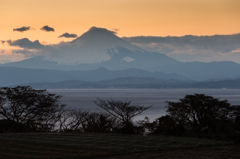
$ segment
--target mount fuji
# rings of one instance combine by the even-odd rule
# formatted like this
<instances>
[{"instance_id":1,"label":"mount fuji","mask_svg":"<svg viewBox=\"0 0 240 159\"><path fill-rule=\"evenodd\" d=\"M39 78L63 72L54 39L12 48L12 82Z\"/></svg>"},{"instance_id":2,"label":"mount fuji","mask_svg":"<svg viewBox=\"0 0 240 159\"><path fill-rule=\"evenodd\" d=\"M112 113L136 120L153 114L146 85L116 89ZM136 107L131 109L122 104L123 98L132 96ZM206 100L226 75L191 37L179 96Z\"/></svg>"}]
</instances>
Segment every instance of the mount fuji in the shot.
<instances>
[{"instance_id":1,"label":"mount fuji","mask_svg":"<svg viewBox=\"0 0 240 159\"><path fill-rule=\"evenodd\" d=\"M82 35L74 40L70 42L64 42L54 45L43 45L40 51L40 56L38 56L21 61L8 63L1 66L11 66L27 68L49 69L60 70L92 70L97 68L102 67L106 68L110 70L119 70L133 68L148 70L167 64L178 63L178 61L158 52L149 52L142 49L122 39L117 36L113 32L103 28L92 27L86 32Z\"/></svg>"},{"instance_id":2,"label":"mount fuji","mask_svg":"<svg viewBox=\"0 0 240 159\"><path fill-rule=\"evenodd\" d=\"M202 81L207 80L234 79L240 76L240 64L229 61L209 62L210 63L198 62L180 62L163 54L156 52L149 52L130 43L119 37L113 32L103 28L92 27L86 32L74 40L69 42L63 42L53 45L44 45L38 42L39 41L32 42L26 38L15 41L14 44L24 48L28 43L30 49L37 49L38 51L37 56L22 61L0 64L1 67L6 66L35 69L43 69L63 71L77 70L81 71L96 70L99 68L104 68L111 71L133 69L139 69L152 72L160 72L168 74L177 74L191 80Z\"/></svg>"}]
</instances>

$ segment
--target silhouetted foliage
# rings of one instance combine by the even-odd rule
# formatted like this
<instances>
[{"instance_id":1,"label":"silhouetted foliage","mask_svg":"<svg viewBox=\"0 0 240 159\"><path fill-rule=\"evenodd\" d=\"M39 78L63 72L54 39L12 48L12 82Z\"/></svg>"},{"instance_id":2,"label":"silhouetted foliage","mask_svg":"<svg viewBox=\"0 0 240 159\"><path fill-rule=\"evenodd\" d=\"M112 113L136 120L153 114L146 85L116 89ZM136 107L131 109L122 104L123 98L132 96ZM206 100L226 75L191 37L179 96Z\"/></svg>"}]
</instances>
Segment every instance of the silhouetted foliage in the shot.
<instances>
[{"instance_id":1,"label":"silhouetted foliage","mask_svg":"<svg viewBox=\"0 0 240 159\"><path fill-rule=\"evenodd\" d=\"M21 125L26 128L26 127L40 131L50 131L54 129L55 124L61 117L61 112L66 105L59 104L59 100L61 96L55 94L49 93L45 90L35 90L28 86L19 86L14 88L6 87L0 88L0 119L5 119L12 122L16 123L17 125Z\"/></svg>"},{"instance_id":2,"label":"silhouetted foliage","mask_svg":"<svg viewBox=\"0 0 240 159\"><path fill-rule=\"evenodd\" d=\"M185 131L183 127L181 127L180 123L178 126L175 121L171 116L167 115L161 117L156 119L153 123L154 123L155 127L154 131L152 132L153 134L170 135L181 135L185 133Z\"/></svg>"},{"instance_id":3,"label":"silhouetted foliage","mask_svg":"<svg viewBox=\"0 0 240 159\"><path fill-rule=\"evenodd\" d=\"M82 125L84 130L84 132L103 132L101 133L111 132L111 131L113 128L114 122L109 115L105 113L95 112L89 112L87 116L85 116L85 121Z\"/></svg>"},{"instance_id":4,"label":"silhouetted foliage","mask_svg":"<svg viewBox=\"0 0 240 159\"><path fill-rule=\"evenodd\" d=\"M220 138L228 137L236 131L237 123L239 116L239 106L231 106L226 99L222 101L213 97L202 94L195 94L193 95L187 95L182 99L178 102L171 102L167 101L168 106L166 106L168 114L169 115L168 120L167 127L163 124L159 124L161 132L171 131L168 128L174 127L179 134L183 134L191 136L209 137ZM166 116L159 118L159 122L166 123Z\"/></svg>"},{"instance_id":5,"label":"silhouetted foliage","mask_svg":"<svg viewBox=\"0 0 240 159\"><path fill-rule=\"evenodd\" d=\"M150 132L153 132L154 130L154 123L151 123L149 118L146 116L145 117L143 120L140 120L136 122L137 124L136 129L135 127L136 131L136 134L140 134L145 135Z\"/></svg>"},{"instance_id":6,"label":"silhouetted foliage","mask_svg":"<svg viewBox=\"0 0 240 159\"><path fill-rule=\"evenodd\" d=\"M15 133L26 132L24 133L29 132L33 132L34 130L28 127L27 127L20 123L17 123L14 121L6 119L2 119L4 120L0 120L0 133L13 133L13 132Z\"/></svg>"},{"instance_id":7,"label":"silhouetted foliage","mask_svg":"<svg viewBox=\"0 0 240 159\"><path fill-rule=\"evenodd\" d=\"M100 112L95 112L78 109L68 109L66 110L65 110L59 122L59 130L62 131L66 132L70 131L79 132L111 132L118 127L119 123L116 119L112 117L108 114Z\"/></svg>"},{"instance_id":8,"label":"silhouetted foliage","mask_svg":"<svg viewBox=\"0 0 240 159\"><path fill-rule=\"evenodd\" d=\"M78 109L64 109L65 105L59 103L60 96L50 93L45 90L36 90L26 86L19 86L14 88L6 87L0 88L0 133L11 132L23 132L46 131L73 132L95 132L108 133L141 134L143 135L147 133L155 134L181 136L192 136L205 137L219 139L229 139L239 143L240 141L240 105L231 106L227 100L221 100L202 94L187 95L178 102L173 102L167 101L167 115L161 117L152 122L146 117L142 120L133 123L132 119L152 106L144 106L130 103L132 101L108 100L103 100L98 98L93 102L107 112L97 112Z\"/></svg>"},{"instance_id":9,"label":"silhouetted foliage","mask_svg":"<svg viewBox=\"0 0 240 159\"><path fill-rule=\"evenodd\" d=\"M140 114L144 111L152 107L153 106L146 106L148 107L132 104L131 105L131 101L124 101L109 99L111 100L105 100L97 98L97 99L94 103L105 110L106 112L122 121L123 122L130 122L132 118Z\"/></svg>"},{"instance_id":10,"label":"silhouetted foliage","mask_svg":"<svg viewBox=\"0 0 240 159\"><path fill-rule=\"evenodd\" d=\"M132 122L132 118L140 114L144 111L152 107L153 106L144 106L133 104L131 104L131 101L124 101L109 99L111 100L105 100L97 98L97 100L93 102L103 109L110 115L116 118L121 121L122 125L122 128L119 130L123 133L129 134L133 134L135 132L134 128L135 128Z\"/></svg>"}]
</instances>

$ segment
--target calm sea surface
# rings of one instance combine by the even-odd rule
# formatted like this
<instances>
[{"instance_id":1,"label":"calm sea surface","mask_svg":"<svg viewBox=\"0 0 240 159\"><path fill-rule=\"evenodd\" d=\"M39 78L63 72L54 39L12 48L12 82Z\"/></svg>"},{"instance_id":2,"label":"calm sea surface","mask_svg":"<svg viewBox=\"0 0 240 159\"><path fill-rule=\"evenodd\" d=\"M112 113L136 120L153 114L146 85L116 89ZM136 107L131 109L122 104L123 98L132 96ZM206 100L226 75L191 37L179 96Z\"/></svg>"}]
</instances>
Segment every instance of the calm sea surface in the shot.
<instances>
[{"instance_id":1,"label":"calm sea surface","mask_svg":"<svg viewBox=\"0 0 240 159\"><path fill-rule=\"evenodd\" d=\"M97 99L95 98L107 99L111 99L109 98L120 100L131 100L133 104L138 104L147 106L149 105L153 105L153 107L147 110L142 114L135 118L135 120L143 119L146 115L152 120L153 120L165 114L166 114L165 108L166 104L165 101L177 101L182 98L187 94L194 94L194 93L210 95L221 100L227 100L233 105L240 105L240 89L50 89L47 91L61 95L62 95L61 102L68 105L66 107L79 108L85 110L101 111L102 109L95 105L92 101Z\"/></svg>"}]
</instances>

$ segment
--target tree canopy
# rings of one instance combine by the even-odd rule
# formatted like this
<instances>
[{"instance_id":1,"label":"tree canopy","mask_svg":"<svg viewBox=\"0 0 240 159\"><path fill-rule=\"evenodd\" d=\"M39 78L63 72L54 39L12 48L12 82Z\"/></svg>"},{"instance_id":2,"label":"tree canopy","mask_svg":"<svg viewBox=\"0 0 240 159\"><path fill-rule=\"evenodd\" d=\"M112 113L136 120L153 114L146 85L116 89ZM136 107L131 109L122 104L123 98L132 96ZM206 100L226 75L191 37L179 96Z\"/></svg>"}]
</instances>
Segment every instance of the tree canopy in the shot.
<instances>
[{"instance_id":1,"label":"tree canopy","mask_svg":"<svg viewBox=\"0 0 240 159\"><path fill-rule=\"evenodd\" d=\"M178 127L184 128L182 133L196 134L201 135L207 136L205 135L211 135L220 133L224 133L224 131L228 131L226 127L230 126L237 117L236 115L238 107L230 105L227 100L220 100L216 98L202 94L195 94L193 95L187 95L182 99L178 102L171 102L167 101L167 107L166 105L168 115L173 119Z\"/></svg>"},{"instance_id":2,"label":"tree canopy","mask_svg":"<svg viewBox=\"0 0 240 159\"><path fill-rule=\"evenodd\" d=\"M97 98L98 99L94 101L94 103L106 111L106 112L120 120L124 123L126 123L130 122L132 118L140 114L144 111L152 107L153 106L145 106L134 104L130 101L112 100L114 99L106 100L105 100Z\"/></svg>"},{"instance_id":3,"label":"tree canopy","mask_svg":"<svg viewBox=\"0 0 240 159\"><path fill-rule=\"evenodd\" d=\"M59 104L59 100L61 96L51 93L49 93L45 90L36 90L28 86L18 86L13 88L9 87L4 87L0 88L0 119L5 119L19 123L25 126L33 128L39 130L48 130L52 128L57 121L60 116L60 111L66 106L63 104Z\"/></svg>"}]
</instances>

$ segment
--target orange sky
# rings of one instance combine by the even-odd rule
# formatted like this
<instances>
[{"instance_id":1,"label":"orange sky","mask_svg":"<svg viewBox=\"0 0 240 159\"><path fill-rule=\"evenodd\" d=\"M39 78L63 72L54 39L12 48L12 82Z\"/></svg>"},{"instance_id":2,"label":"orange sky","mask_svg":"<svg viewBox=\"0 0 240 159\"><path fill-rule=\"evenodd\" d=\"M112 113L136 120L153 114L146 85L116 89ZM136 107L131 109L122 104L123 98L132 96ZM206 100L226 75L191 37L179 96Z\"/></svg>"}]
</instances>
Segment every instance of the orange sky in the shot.
<instances>
[{"instance_id":1,"label":"orange sky","mask_svg":"<svg viewBox=\"0 0 240 159\"><path fill-rule=\"evenodd\" d=\"M65 38L58 38L58 36L66 32L77 34L79 36L93 26L102 27L106 28L110 30L115 28L120 30L117 36L137 36L141 35L162 36L179 36L188 34L199 35L228 34L240 33L240 0L56 0L0 0L0 40L14 40L26 37L32 40L39 40L40 42L55 43L70 40ZM24 32L13 32L13 28L18 28L24 26L30 26L36 29ZM55 28L55 32L44 32L38 29L45 25Z\"/></svg>"}]
</instances>

